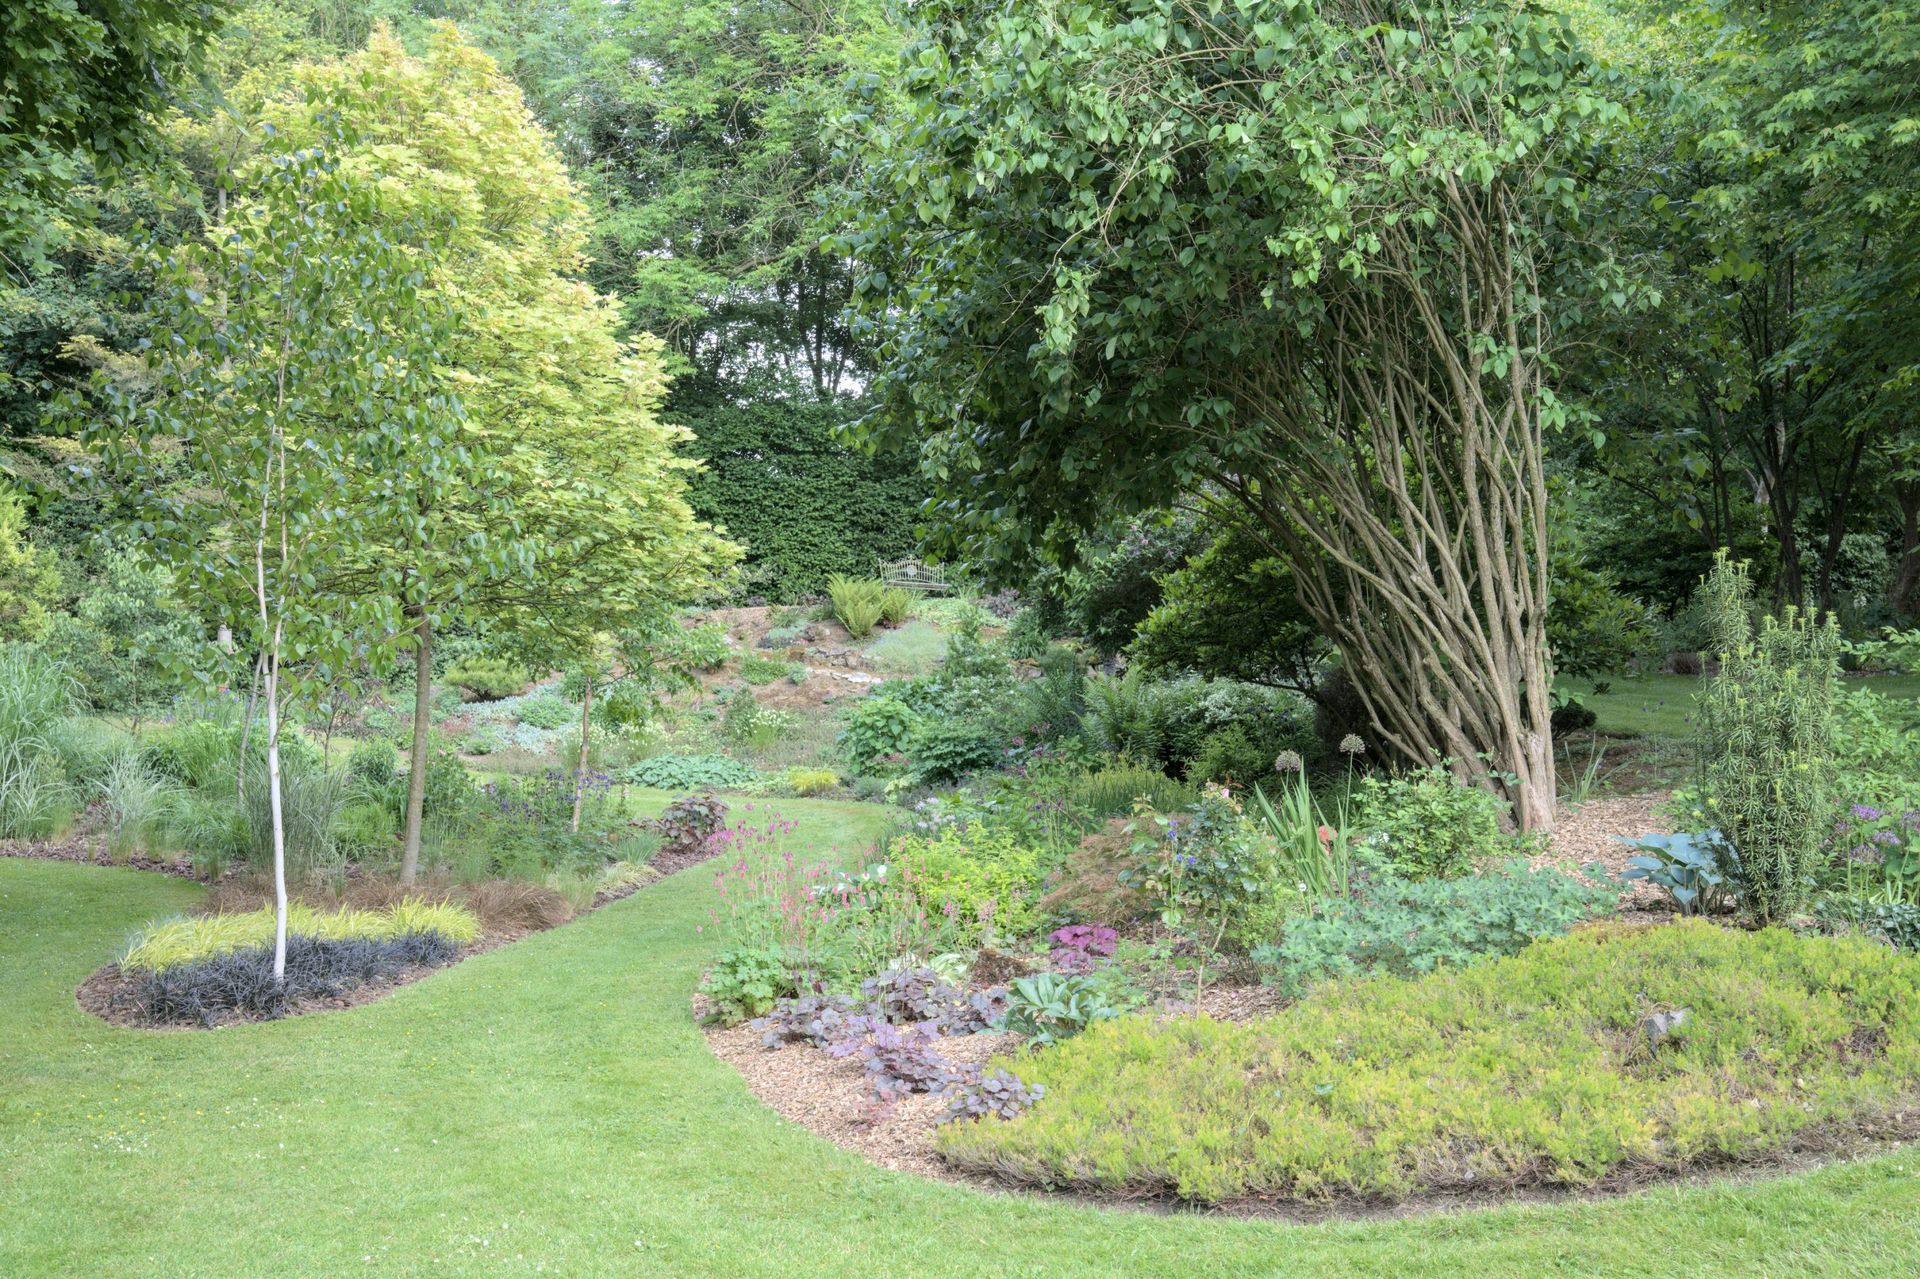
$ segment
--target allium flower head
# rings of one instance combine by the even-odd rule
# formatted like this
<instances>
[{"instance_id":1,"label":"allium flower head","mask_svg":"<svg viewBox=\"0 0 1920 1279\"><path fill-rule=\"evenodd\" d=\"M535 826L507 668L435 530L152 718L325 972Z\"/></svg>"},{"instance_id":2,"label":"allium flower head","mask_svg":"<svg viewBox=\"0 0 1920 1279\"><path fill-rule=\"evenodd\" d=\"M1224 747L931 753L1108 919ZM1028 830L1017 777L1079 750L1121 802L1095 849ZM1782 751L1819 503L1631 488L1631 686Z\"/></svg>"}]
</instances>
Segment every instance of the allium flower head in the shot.
<instances>
[{"instance_id":1,"label":"allium flower head","mask_svg":"<svg viewBox=\"0 0 1920 1279\"><path fill-rule=\"evenodd\" d=\"M1349 733L1342 737L1338 745L1339 752L1351 756L1364 754L1366 750L1366 744L1357 734Z\"/></svg>"},{"instance_id":2,"label":"allium flower head","mask_svg":"<svg viewBox=\"0 0 1920 1279\"><path fill-rule=\"evenodd\" d=\"M1282 752L1275 758L1274 767L1275 771L1282 774L1302 772L1304 766L1302 758L1297 751L1287 750Z\"/></svg>"}]
</instances>

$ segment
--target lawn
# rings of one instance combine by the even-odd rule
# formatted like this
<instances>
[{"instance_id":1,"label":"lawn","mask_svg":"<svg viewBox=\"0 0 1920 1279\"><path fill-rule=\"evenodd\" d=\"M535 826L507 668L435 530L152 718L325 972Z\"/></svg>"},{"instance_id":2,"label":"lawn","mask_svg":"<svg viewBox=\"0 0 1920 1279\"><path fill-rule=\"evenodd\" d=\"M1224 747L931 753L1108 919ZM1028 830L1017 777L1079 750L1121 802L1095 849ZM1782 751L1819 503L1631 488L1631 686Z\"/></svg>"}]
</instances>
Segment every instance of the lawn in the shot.
<instances>
[{"instance_id":1,"label":"lawn","mask_svg":"<svg viewBox=\"0 0 1920 1279\"><path fill-rule=\"evenodd\" d=\"M1661 675L1634 677L1617 676L1600 679L1562 679L1559 687L1596 711L1598 731L1607 735L1684 739L1690 735L1695 693L1702 684L1697 676ZM1863 682L1876 691L1890 697L1908 700L1920 698L1920 675L1903 674L1867 677ZM1850 678L1844 682L1850 688L1862 680ZM1607 691L1596 692L1596 685Z\"/></svg>"},{"instance_id":2,"label":"lawn","mask_svg":"<svg viewBox=\"0 0 1920 1279\"><path fill-rule=\"evenodd\" d=\"M1122 1211L980 1192L882 1171L776 1118L706 1051L686 1002L711 942L699 931L713 900L710 876L697 867L570 925L473 959L358 1009L210 1033L110 1029L77 1009L72 988L148 918L191 906L202 890L186 882L133 871L0 859L0 1188L0 1273L7 1276L426 1275L924 1276L1305 1275L1477 1276L1893 1275L1911 1273L1920 1251L1920 1156L1899 1154L1758 1183L1655 1188L1636 1197L1407 1219L1308 1226ZM822 843L870 838L885 813L863 805L770 800Z\"/></svg>"}]
</instances>

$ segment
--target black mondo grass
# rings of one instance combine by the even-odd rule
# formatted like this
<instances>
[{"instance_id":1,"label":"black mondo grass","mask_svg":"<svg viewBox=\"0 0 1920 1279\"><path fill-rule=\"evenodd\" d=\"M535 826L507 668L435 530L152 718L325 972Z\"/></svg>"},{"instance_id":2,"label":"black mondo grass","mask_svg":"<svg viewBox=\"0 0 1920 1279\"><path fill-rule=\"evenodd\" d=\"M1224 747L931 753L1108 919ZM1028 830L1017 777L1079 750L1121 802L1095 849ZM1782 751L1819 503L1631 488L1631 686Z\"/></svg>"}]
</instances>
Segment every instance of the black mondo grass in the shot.
<instances>
[{"instance_id":1,"label":"black mondo grass","mask_svg":"<svg viewBox=\"0 0 1920 1279\"><path fill-rule=\"evenodd\" d=\"M269 1020L287 1015L298 1001L318 997L338 997L370 982L394 979L412 968L445 966L459 956L460 946L439 931L426 931L379 939L318 939L302 935L288 937L284 982L275 983L272 972L273 951L269 946L236 950L190 963L134 974L135 981L115 998L116 1005L134 1008L155 1024L196 1023L211 1027L230 1014Z\"/></svg>"}]
</instances>

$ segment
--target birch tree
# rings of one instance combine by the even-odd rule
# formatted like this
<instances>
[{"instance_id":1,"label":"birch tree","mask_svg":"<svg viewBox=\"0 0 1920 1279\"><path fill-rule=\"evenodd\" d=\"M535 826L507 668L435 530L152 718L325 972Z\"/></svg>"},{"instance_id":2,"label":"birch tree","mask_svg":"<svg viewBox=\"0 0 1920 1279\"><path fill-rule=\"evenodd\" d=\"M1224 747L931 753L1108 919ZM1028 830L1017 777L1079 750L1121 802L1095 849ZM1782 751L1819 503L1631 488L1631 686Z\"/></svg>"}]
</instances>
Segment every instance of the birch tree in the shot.
<instances>
[{"instance_id":1,"label":"birch tree","mask_svg":"<svg viewBox=\"0 0 1920 1279\"><path fill-rule=\"evenodd\" d=\"M104 410L85 431L116 491L134 495L133 527L150 552L171 566L183 593L229 621L241 652L251 654L264 724L276 905L273 976L285 975L287 874L279 751L290 701L326 687L393 647L404 630L396 598L328 590L335 573L394 521L401 489L359 482L390 471L426 422L458 420L458 403L439 382L432 353L446 338L452 317L422 299L415 253L401 234L409 224L383 209L377 183L348 176L337 160L354 138L320 104L315 139L304 146L273 138L238 181L231 214L207 239L151 258L157 280L142 387L99 383Z\"/></svg>"}]
</instances>

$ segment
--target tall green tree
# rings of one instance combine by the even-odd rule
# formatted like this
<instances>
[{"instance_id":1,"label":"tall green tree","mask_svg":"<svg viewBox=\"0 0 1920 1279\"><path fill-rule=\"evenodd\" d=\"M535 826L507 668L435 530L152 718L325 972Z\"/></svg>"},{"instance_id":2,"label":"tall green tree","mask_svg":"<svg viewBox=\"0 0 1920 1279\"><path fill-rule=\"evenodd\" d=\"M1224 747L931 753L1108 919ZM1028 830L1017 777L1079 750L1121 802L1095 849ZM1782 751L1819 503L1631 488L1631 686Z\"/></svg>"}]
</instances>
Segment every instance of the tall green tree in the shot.
<instances>
[{"instance_id":1,"label":"tall green tree","mask_svg":"<svg viewBox=\"0 0 1920 1279\"><path fill-rule=\"evenodd\" d=\"M287 885L279 745L288 701L332 686L403 636L397 598L333 590L339 567L368 552L393 519L402 495L395 488L357 484L356 477L390 474L425 417L458 417L435 375L432 350L445 336L448 315L421 296L414 257L375 179L341 168L337 156L352 137L324 112L311 145L283 138L248 166L238 183L238 201L209 242L184 245L155 257L152 348L145 377L135 389L102 378L103 414L90 420L86 432L117 492L135 496L134 529L192 595L233 628L242 652L252 656L264 716L276 903L273 977L281 981L285 966Z\"/></svg>"},{"instance_id":2,"label":"tall green tree","mask_svg":"<svg viewBox=\"0 0 1920 1279\"><path fill-rule=\"evenodd\" d=\"M1911 4L1870 5L1841 0L1621 0L1616 5L1580 5L1583 26L1595 33L1620 71L1639 121L1606 194L1622 211L1623 249L1666 298L1659 314L1595 336L1587 381L1615 445L1601 458L1656 519L1683 509L1701 536L1703 559L1757 517L1770 544L1768 575L1780 600L1830 609L1837 603L1837 572L1849 535L1866 528L1883 537L1920 506L1887 496L1920 395L1920 268L1909 248L1920 227L1920 128L1914 86L1920 82L1920 12Z\"/></svg>"},{"instance_id":3,"label":"tall green tree","mask_svg":"<svg viewBox=\"0 0 1920 1279\"><path fill-rule=\"evenodd\" d=\"M155 126L176 86L196 73L207 39L217 26L225 6L220 0L15 0L0 11L0 265L18 271L35 260L75 186L89 177L109 178L130 167L152 161L162 151Z\"/></svg>"},{"instance_id":4,"label":"tall green tree","mask_svg":"<svg viewBox=\"0 0 1920 1279\"><path fill-rule=\"evenodd\" d=\"M841 390L858 370L857 353L841 318L850 283L846 262L820 248L812 229L822 199L845 173L844 160L829 148L827 125L844 81L892 62L900 43L880 0L638 0L617 6L578 0L554 10L562 27L554 39L573 50L571 64L536 91L570 158L584 169L604 210L594 251L596 284L619 293L631 324L660 335L701 379L737 382L749 375L778 375L821 397Z\"/></svg>"},{"instance_id":5,"label":"tall green tree","mask_svg":"<svg viewBox=\"0 0 1920 1279\"><path fill-rule=\"evenodd\" d=\"M458 418L419 418L391 472L360 477L360 484L392 487L401 515L366 553L334 568L338 591L399 601L410 621L416 681L412 767L403 846L403 879L417 873L424 799L434 632L452 619L474 625L537 663L566 667L593 657L600 633L620 633L663 601L683 600L714 588L739 552L695 517L685 494L694 463L675 453L688 434L659 416L667 378L658 340L622 340L616 305L581 279L590 227L586 206L549 135L534 120L521 93L495 62L448 24L439 24L417 58L382 26L357 55L304 69L297 77L308 95L326 98L357 141L339 160L344 170L377 182L386 200L378 216L429 229L416 259L420 297L461 315L461 324L434 347L433 358L464 407ZM287 105L268 113L280 134L298 139L314 127L308 114Z\"/></svg>"},{"instance_id":6,"label":"tall green tree","mask_svg":"<svg viewBox=\"0 0 1920 1279\"><path fill-rule=\"evenodd\" d=\"M1555 811L1549 698L1546 439L1568 419L1552 388L1556 326L1596 295L1629 300L1586 251L1581 179L1597 125L1619 116L1563 20L1528 5L1358 0L1309 7L1254 0L1123 0L1008 4L953 0L914 9L920 27L898 71L903 108L878 100L852 123L866 157L841 247L860 261L858 331L877 351L878 437L920 439L954 545L978 556L1036 541L1061 549L1115 509L1156 507L1197 491L1219 492L1287 553L1303 605L1347 661L1385 745L1406 759L1448 758L1465 778L1489 755L1523 824L1546 829Z\"/></svg>"}]
</instances>

